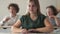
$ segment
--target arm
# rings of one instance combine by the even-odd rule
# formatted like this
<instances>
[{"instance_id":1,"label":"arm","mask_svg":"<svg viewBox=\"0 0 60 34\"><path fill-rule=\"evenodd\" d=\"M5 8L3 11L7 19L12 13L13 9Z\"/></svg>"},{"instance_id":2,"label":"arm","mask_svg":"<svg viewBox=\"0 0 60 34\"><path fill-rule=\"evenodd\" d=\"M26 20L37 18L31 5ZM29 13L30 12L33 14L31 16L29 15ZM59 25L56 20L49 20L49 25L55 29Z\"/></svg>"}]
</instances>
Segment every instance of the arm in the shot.
<instances>
[{"instance_id":1,"label":"arm","mask_svg":"<svg viewBox=\"0 0 60 34\"><path fill-rule=\"evenodd\" d=\"M20 28L21 24L21 21L19 19L12 27L12 29L11 27L12 32L26 32L28 30L24 29L22 29Z\"/></svg>"},{"instance_id":2,"label":"arm","mask_svg":"<svg viewBox=\"0 0 60 34\"><path fill-rule=\"evenodd\" d=\"M55 19L55 22L57 26L60 26L60 19L57 17L53 15L52 14L51 18Z\"/></svg>"},{"instance_id":3,"label":"arm","mask_svg":"<svg viewBox=\"0 0 60 34\"><path fill-rule=\"evenodd\" d=\"M55 16L55 21L58 27L59 25L60 27L60 19L56 17Z\"/></svg>"},{"instance_id":4,"label":"arm","mask_svg":"<svg viewBox=\"0 0 60 34\"><path fill-rule=\"evenodd\" d=\"M53 27L52 26L48 20L47 17L44 21L45 25L45 27L41 28L37 28L36 31L43 32L49 32L53 31Z\"/></svg>"},{"instance_id":5,"label":"arm","mask_svg":"<svg viewBox=\"0 0 60 34\"><path fill-rule=\"evenodd\" d=\"M9 17L5 17L0 23L0 26L4 25L4 23L8 21L10 18Z\"/></svg>"},{"instance_id":6,"label":"arm","mask_svg":"<svg viewBox=\"0 0 60 34\"><path fill-rule=\"evenodd\" d=\"M19 20L12 26L11 30L12 28L12 32L20 32L20 29L21 21Z\"/></svg>"}]
</instances>

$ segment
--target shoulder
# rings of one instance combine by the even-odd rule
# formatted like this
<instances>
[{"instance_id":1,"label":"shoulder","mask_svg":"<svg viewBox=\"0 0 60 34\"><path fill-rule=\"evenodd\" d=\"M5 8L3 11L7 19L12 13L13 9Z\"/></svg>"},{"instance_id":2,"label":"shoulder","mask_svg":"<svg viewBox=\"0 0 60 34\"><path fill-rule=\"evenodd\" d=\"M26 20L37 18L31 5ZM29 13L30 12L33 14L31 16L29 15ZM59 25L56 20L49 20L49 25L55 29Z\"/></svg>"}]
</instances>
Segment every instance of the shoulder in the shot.
<instances>
[{"instance_id":1,"label":"shoulder","mask_svg":"<svg viewBox=\"0 0 60 34\"><path fill-rule=\"evenodd\" d=\"M26 15L22 15L21 18L26 18L28 16Z\"/></svg>"},{"instance_id":2,"label":"shoulder","mask_svg":"<svg viewBox=\"0 0 60 34\"><path fill-rule=\"evenodd\" d=\"M45 19L46 17L46 16L42 14L38 16L40 17L38 18Z\"/></svg>"},{"instance_id":3,"label":"shoulder","mask_svg":"<svg viewBox=\"0 0 60 34\"><path fill-rule=\"evenodd\" d=\"M18 13L17 18L19 19L23 19L27 17L27 15L19 15Z\"/></svg>"},{"instance_id":4,"label":"shoulder","mask_svg":"<svg viewBox=\"0 0 60 34\"><path fill-rule=\"evenodd\" d=\"M22 19L26 19L27 17L27 15L23 15L19 18Z\"/></svg>"},{"instance_id":5,"label":"shoulder","mask_svg":"<svg viewBox=\"0 0 60 34\"><path fill-rule=\"evenodd\" d=\"M27 17L27 15L22 15L20 18L21 23L22 22L26 21Z\"/></svg>"},{"instance_id":6,"label":"shoulder","mask_svg":"<svg viewBox=\"0 0 60 34\"><path fill-rule=\"evenodd\" d=\"M45 15L41 14L41 17L47 17Z\"/></svg>"}]
</instances>

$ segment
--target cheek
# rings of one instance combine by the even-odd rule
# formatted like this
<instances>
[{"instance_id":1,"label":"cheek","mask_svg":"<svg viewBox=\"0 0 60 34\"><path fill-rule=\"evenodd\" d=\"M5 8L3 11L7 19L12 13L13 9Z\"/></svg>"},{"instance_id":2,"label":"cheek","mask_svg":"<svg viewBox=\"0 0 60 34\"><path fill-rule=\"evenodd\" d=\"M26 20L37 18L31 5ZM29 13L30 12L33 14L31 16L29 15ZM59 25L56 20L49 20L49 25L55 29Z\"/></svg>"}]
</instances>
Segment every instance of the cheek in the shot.
<instances>
[{"instance_id":1,"label":"cheek","mask_svg":"<svg viewBox=\"0 0 60 34\"><path fill-rule=\"evenodd\" d=\"M34 8L35 12L37 9L35 6Z\"/></svg>"},{"instance_id":2,"label":"cheek","mask_svg":"<svg viewBox=\"0 0 60 34\"><path fill-rule=\"evenodd\" d=\"M50 16L54 14L51 12L47 12L48 16Z\"/></svg>"},{"instance_id":3,"label":"cheek","mask_svg":"<svg viewBox=\"0 0 60 34\"><path fill-rule=\"evenodd\" d=\"M12 13L16 13L16 10L9 10L11 14Z\"/></svg>"},{"instance_id":4,"label":"cheek","mask_svg":"<svg viewBox=\"0 0 60 34\"><path fill-rule=\"evenodd\" d=\"M30 10L29 6L28 8L27 6L27 10Z\"/></svg>"},{"instance_id":5,"label":"cheek","mask_svg":"<svg viewBox=\"0 0 60 34\"><path fill-rule=\"evenodd\" d=\"M47 15L50 15L50 11L48 9L47 11Z\"/></svg>"},{"instance_id":6,"label":"cheek","mask_svg":"<svg viewBox=\"0 0 60 34\"><path fill-rule=\"evenodd\" d=\"M12 13L12 10L9 10L10 13Z\"/></svg>"},{"instance_id":7,"label":"cheek","mask_svg":"<svg viewBox=\"0 0 60 34\"><path fill-rule=\"evenodd\" d=\"M49 15L48 11L47 14L48 15Z\"/></svg>"}]
</instances>

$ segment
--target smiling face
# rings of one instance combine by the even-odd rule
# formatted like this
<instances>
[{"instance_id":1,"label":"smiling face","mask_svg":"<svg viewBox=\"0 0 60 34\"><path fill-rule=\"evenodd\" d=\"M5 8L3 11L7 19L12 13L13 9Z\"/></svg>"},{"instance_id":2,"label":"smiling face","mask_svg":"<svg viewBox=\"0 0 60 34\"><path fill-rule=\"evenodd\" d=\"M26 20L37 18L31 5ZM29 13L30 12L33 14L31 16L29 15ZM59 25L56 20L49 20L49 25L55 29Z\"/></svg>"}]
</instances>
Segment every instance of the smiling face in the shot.
<instances>
[{"instance_id":1,"label":"smiling face","mask_svg":"<svg viewBox=\"0 0 60 34\"><path fill-rule=\"evenodd\" d=\"M28 10L30 14L33 13L37 13L37 8L34 2L32 1L33 2L29 2L28 6Z\"/></svg>"}]
</instances>

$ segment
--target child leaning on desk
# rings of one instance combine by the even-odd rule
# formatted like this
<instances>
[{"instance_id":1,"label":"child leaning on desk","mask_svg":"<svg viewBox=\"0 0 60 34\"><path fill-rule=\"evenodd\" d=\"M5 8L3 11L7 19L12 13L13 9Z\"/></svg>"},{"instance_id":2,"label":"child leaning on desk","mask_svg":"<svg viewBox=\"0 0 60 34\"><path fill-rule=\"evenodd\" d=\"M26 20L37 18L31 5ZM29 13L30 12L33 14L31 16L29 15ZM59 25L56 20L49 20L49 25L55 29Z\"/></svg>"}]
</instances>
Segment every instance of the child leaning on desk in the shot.
<instances>
[{"instance_id":1,"label":"child leaning on desk","mask_svg":"<svg viewBox=\"0 0 60 34\"><path fill-rule=\"evenodd\" d=\"M19 15L17 14L19 11L19 6L18 5L14 3L10 3L8 7L8 8L10 15L5 17L4 18L1 22L0 20L0 26L11 26L19 19Z\"/></svg>"}]
</instances>

